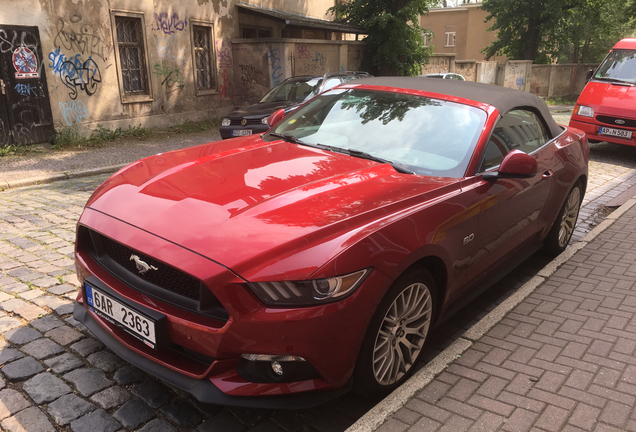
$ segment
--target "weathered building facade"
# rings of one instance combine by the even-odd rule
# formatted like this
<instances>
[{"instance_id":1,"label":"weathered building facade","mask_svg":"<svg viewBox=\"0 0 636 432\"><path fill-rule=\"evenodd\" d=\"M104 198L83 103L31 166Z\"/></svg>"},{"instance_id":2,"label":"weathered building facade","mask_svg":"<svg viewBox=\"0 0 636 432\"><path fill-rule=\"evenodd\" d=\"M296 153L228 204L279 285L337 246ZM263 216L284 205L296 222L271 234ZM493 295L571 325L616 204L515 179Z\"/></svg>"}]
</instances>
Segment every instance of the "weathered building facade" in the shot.
<instances>
[{"instance_id":1,"label":"weathered building facade","mask_svg":"<svg viewBox=\"0 0 636 432\"><path fill-rule=\"evenodd\" d=\"M348 50L338 47L357 42L338 41L347 30L327 21L326 11L335 0L302 1L288 0L265 0L248 3L236 1L184 0L177 2L160 0L0 0L0 145L47 141L55 128L76 126L84 132L94 129L97 124L112 128L142 125L150 127L221 116L245 99L262 93L277 80L291 75L298 60L308 61L305 56L312 56L315 74L348 68ZM240 63L235 62L234 41L244 46L258 42L258 55L240 56ZM324 54L316 55L316 47L335 45L336 60L327 62ZM272 59L272 48L275 44L279 48ZM297 43L304 38L312 43Z\"/></svg>"}]
</instances>

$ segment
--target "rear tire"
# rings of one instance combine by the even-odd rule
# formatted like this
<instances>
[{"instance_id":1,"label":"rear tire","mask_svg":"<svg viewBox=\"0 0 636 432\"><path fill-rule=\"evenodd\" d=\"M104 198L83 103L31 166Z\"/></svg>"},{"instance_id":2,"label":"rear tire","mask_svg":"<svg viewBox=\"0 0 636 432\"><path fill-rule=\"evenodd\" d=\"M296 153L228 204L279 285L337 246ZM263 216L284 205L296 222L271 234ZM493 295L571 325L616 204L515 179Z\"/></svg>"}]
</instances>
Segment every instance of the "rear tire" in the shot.
<instances>
[{"instance_id":1,"label":"rear tire","mask_svg":"<svg viewBox=\"0 0 636 432\"><path fill-rule=\"evenodd\" d=\"M572 236L576 224L583 196L581 180L579 180L574 185L570 191L552 227L545 240L545 251L551 255L557 255L565 250Z\"/></svg>"},{"instance_id":2,"label":"rear tire","mask_svg":"<svg viewBox=\"0 0 636 432\"><path fill-rule=\"evenodd\" d=\"M434 280L428 270L417 268L404 274L394 282L377 309L366 332L354 373L354 391L366 397L377 397L387 394L405 381L413 372L431 329L436 303L436 290Z\"/></svg>"}]
</instances>

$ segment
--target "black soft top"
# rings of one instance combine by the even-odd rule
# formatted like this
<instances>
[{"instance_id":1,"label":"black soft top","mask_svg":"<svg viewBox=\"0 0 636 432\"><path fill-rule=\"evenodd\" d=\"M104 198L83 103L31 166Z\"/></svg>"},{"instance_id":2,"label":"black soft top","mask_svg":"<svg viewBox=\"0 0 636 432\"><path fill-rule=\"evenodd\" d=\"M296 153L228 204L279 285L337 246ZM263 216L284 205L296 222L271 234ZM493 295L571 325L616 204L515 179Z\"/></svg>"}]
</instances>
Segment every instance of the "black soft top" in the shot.
<instances>
[{"instance_id":1,"label":"black soft top","mask_svg":"<svg viewBox=\"0 0 636 432\"><path fill-rule=\"evenodd\" d=\"M562 133L562 128L556 124L550 113L546 103L534 94L499 86L465 81L435 79L424 77L375 77L373 78L365 78L348 83L348 85L371 85L393 87L439 93L463 98L491 105L497 109L501 115L515 108L530 107L540 112L553 138Z\"/></svg>"}]
</instances>

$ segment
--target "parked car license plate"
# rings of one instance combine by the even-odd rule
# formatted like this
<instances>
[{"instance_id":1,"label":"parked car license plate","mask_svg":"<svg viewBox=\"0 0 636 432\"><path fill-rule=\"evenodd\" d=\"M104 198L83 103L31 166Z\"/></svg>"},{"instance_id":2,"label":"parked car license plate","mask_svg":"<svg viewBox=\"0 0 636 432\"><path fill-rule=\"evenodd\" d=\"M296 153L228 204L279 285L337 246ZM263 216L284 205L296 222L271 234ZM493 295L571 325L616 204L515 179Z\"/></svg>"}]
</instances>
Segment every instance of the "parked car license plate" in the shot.
<instances>
[{"instance_id":1,"label":"parked car license plate","mask_svg":"<svg viewBox=\"0 0 636 432\"><path fill-rule=\"evenodd\" d=\"M94 312L127 331L152 348L156 348L155 321L149 318L90 285L91 284L85 283L86 300L88 304Z\"/></svg>"},{"instance_id":2,"label":"parked car license plate","mask_svg":"<svg viewBox=\"0 0 636 432\"><path fill-rule=\"evenodd\" d=\"M632 137L632 131L611 128L605 127L600 127L599 130L599 134L606 135L614 136L629 139L633 138Z\"/></svg>"},{"instance_id":3,"label":"parked car license plate","mask_svg":"<svg viewBox=\"0 0 636 432\"><path fill-rule=\"evenodd\" d=\"M250 135L253 133L252 130L246 129L242 129L244 130L232 130L232 136L243 136Z\"/></svg>"}]
</instances>

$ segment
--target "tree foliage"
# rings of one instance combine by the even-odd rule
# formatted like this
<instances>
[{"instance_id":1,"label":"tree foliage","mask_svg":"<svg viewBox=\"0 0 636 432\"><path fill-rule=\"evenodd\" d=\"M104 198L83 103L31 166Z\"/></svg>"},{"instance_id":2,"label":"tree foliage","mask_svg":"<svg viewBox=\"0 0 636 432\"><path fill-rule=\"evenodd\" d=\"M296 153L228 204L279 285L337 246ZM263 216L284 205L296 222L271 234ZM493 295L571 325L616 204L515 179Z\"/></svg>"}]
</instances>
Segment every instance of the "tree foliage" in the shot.
<instances>
[{"instance_id":1,"label":"tree foliage","mask_svg":"<svg viewBox=\"0 0 636 432\"><path fill-rule=\"evenodd\" d=\"M510 59L532 60L536 63L548 63L554 60L561 62L599 62L615 42L634 33L634 14L626 13L628 6L633 5L636 11L636 0L484 0L482 7L489 13L485 21L495 20L490 30L498 31L497 40L484 50L488 58L498 54L506 55Z\"/></svg>"},{"instance_id":2,"label":"tree foliage","mask_svg":"<svg viewBox=\"0 0 636 432\"><path fill-rule=\"evenodd\" d=\"M421 64L427 61L431 53L431 48L425 47L419 22L419 16L428 12L432 0L344 0L327 10L336 16L336 21L355 25L364 28L368 35L365 39L365 52L361 68L377 75L416 75L421 73Z\"/></svg>"}]
</instances>

